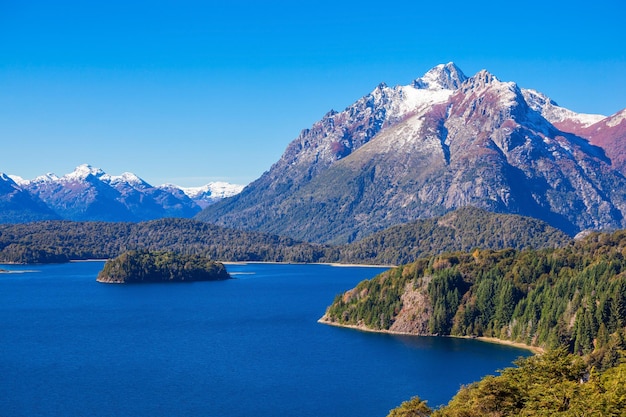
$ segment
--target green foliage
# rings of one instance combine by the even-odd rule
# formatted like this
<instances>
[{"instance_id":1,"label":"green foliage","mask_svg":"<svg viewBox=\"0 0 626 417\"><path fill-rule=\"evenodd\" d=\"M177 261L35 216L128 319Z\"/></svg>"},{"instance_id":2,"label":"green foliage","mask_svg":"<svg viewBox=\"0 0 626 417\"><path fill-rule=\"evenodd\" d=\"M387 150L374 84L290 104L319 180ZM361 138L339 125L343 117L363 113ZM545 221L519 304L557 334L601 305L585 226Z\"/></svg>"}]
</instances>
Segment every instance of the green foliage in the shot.
<instances>
[{"instance_id":1,"label":"green foliage","mask_svg":"<svg viewBox=\"0 0 626 417\"><path fill-rule=\"evenodd\" d=\"M460 272L455 268L445 268L445 269L434 271L431 280L428 284L427 290L433 309L433 313L429 321L429 329L432 334L450 334L454 312L456 312L459 306L461 298L467 287L464 283Z\"/></svg>"},{"instance_id":2,"label":"green foliage","mask_svg":"<svg viewBox=\"0 0 626 417\"><path fill-rule=\"evenodd\" d=\"M171 252L137 251L128 251L113 259L106 262L102 270L98 275L97 280L101 282L128 283L157 282L184 282L222 280L230 278L223 264L212 261L205 257L197 255L184 255Z\"/></svg>"},{"instance_id":3,"label":"green foliage","mask_svg":"<svg viewBox=\"0 0 626 417\"><path fill-rule=\"evenodd\" d=\"M10 225L4 224L0 225L0 262L30 263L35 262L52 262L46 258L38 255L42 250L59 258L55 262L71 260L104 259L115 257L128 250L147 250L170 251L186 254L204 255L210 258L225 261L325 262L331 262L339 260L337 250L327 246L303 243L287 238L255 232L243 232L186 219L163 219L142 223L79 222L55 221Z\"/></svg>"},{"instance_id":4,"label":"green foliage","mask_svg":"<svg viewBox=\"0 0 626 417\"><path fill-rule=\"evenodd\" d=\"M225 261L327 262L386 264L397 264L412 261L425 254L435 254L451 250L468 250L477 247L497 249L509 246L517 248L528 247L553 247L570 241L567 236L540 221L519 216L496 214L473 208L465 208L450 213L443 217L394 227L352 244L335 247L298 241L265 233L240 231L187 219L164 219L140 223L85 222L53 221L11 225L0 223L0 262L33 263L59 262L95 258L110 258L129 250L139 249L172 251L189 254L199 254Z\"/></svg>"},{"instance_id":5,"label":"green foliage","mask_svg":"<svg viewBox=\"0 0 626 417\"><path fill-rule=\"evenodd\" d=\"M364 261L381 264L393 264L398 265L412 262L421 257L454 251L469 251L477 248L498 250L508 248L522 249L527 248L555 248L567 244L571 239L568 235L542 221L528 217L506 214L497 214L473 207L466 207L451 212L446 215L395 226L369 236L341 248L342 261L355 263Z\"/></svg>"},{"instance_id":6,"label":"green foliage","mask_svg":"<svg viewBox=\"0 0 626 417\"><path fill-rule=\"evenodd\" d=\"M516 362L517 367L504 369L499 376L487 376L480 381L462 388L446 406L432 412L431 417L538 416L623 416L626 408L626 364L619 364L603 372L597 372L587 367L580 356L567 353L565 349L556 349L537 356L521 359Z\"/></svg>"},{"instance_id":7,"label":"green foliage","mask_svg":"<svg viewBox=\"0 0 626 417\"><path fill-rule=\"evenodd\" d=\"M400 267L383 273L377 279L363 281L354 289L342 296L337 296L333 305L329 308L328 315L332 317L341 317L340 322L345 324L358 325L363 325L376 330L389 328L393 319L398 313L402 305L400 297L409 278L412 274L412 268L404 268Z\"/></svg>"},{"instance_id":8,"label":"green foliage","mask_svg":"<svg viewBox=\"0 0 626 417\"><path fill-rule=\"evenodd\" d=\"M403 402L400 406L391 410L387 417L427 417L432 413L432 409L428 407L427 402L420 399L420 398L416 396L407 401Z\"/></svg>"},{"instance_id":9,"label":"green foliage","mask_svg":"<svg viewBox=\"0 0 626 417\"><path fill-rule=\"evenodd\" d=\"M610 336L626 326L626 231L610 234L593 234L584 239L558 249L528 250L475 250L471 254L461 252L434 256L403 266L363 283L343 296L339 296L327 312L327 318L337 323L360 324L376 329L390 329L403 307L402 297L409 287L424 295L423 301L410 312L416 321L425 319L427 323L417 323L409 328L429 330L424 333L464 336L488 336L548 348L563 346L573 353L588 354L599 348L606 349L609 363L615 360L615 349L620 343L612 341Z\"/></svg>"},{"instance_id":10,"label":"green foliage","mask_svg":"<svg viewBox=\"0 0 626 417\"><path fill-rule=\"evenodd\" d=\"M570 354L562 347L539 355L520 359L514 363L518 366L502 370L499 376L486 376L481 380L461 388L448 404L436 410L429 410L424 402L415 397L392 410L388 416L475 417L493 417L516 416L522 417L541 416L551 417L588 416L623 416L626 409L626 363L618 363L605 370L599 371L587 364L581 356ZM411 410L418 410L413 415Z\"/></svg>"},{"instance_id":11,"label":"green foliage","mask_svg":"<svg viewBox=\"0 0 626 417\"><path fill-rule=\"evenodd\" d=\"M20 263L37 264L60 263L68 262L70 259L66 254L60 253L57 249L48 247L33 247L20 244L11 243L4 247L2 251L2 262L7 263Z\"/></svg>"}]
</instances>

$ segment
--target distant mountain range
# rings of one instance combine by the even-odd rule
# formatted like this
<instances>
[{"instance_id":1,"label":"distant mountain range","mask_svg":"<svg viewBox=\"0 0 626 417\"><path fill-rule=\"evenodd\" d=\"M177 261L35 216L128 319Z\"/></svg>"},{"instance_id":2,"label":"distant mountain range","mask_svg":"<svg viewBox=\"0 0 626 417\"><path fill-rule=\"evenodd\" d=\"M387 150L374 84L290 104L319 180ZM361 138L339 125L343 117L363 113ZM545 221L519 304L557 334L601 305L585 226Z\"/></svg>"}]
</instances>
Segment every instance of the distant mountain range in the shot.
<instances>
[{"instance_id":1,"label":"distant mountain range","mask_svg":"<svg viewBox=\"0 0 626 417\"><path fill-rule=\"evenodd\" d=\"M126 172L118 176L112 176L97 168L86 164L78 166L73 172L60 177L51 173L29 180L13 175L0 174L0 223L16 223L30 221L59 219L81 221L141 221L169 217L177 217L190 218L212 203L240 192L243 186L229 184L221 182L210 183L203 187L185 188L169 184L157 186L152 186L134 174Z\"/></svg>"},{"instance_id":2,"label":"distant mountain range","mask_svg":"<svg viewBox=\"0 0 626 417\"><path fill-rule=\"evenodd\" d=\"M274 233L305 241L337 244L351 242L393 225L441 215L459 207L474 206L494 212L520 214L541 219L571 235L587 229L610 229L626 227L626 109L612 116L580 114L561 107L541 93L499 80L484 69L469 78L453 63L437 66L408 85L392 87L382 84L341 112L331 111L290 143L281 158L268 171L238 194L205 208L196 218L225 226Z\"/></svg>"},{"instance_id":3,"label":"distant mountain range","mask_svg":"<svg viewBox=\"0 0 626 417\"><path fill-rule=\"evenodd\" d=\"M110 175L86 164L61 177L49 173L31 180L0 173L0 222L13 223L55 219L86 221L140 221L169 217L191 217L223 226L287 236L300 241L334 244L353 242L394 225L433 218L463 207L472 206L498 213L520 214L540 219L572 236L584 230L605 230L626 227L626 109L611 116L580 114L557 105L552 99L537 91L521 88L513 82L502 82L484 69L468 78L454 63L437 66L407 85L390 87L383 83L341 112L331 111L289 144L281 158L258 179L245 188L218 182L195 188L183 188L172 185L152 186L134 174Z\"/></svg>"}]
</instances>

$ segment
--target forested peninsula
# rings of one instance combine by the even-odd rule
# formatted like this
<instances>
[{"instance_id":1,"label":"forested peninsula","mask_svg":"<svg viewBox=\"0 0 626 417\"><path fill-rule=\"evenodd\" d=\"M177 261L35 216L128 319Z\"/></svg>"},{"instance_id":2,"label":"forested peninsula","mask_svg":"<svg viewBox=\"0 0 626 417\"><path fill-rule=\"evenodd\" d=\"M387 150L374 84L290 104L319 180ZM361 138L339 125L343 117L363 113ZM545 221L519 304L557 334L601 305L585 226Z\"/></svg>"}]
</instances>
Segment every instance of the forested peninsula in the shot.
<instances>
[{"instance_id":1,"label":"forested peninsula","mask_svg":"<svg viewBox=\"0 0 626 417\"><path fill-rule=\"evenodd\" d=\"M196 255L183 255L170 252L140 251L128 251L113 259L107 261L102 270L98 275L96 281L104 283L152 283L177 282L213 281L230 279L230 277L223 264L211 260L205 257Z\"/></svg>"},{"instance_id":2,"label":"forested peninsula","mask_svg":"<svg viewBox=\"0 0 626 417\"><path fill-rule=\"evenodd\" d=\"M498 376L489 376L460 390L448 405L433 410L417 396L390 412L389 417L408 416L569 416L578 415L621 416L626 407L626 365L623 361L626 348L626 230L609 234L594 233L561 248L537 250L479 250L434 255L389 270L336 297L321 321L329 324L354 327L366 330L419 335L444 335L470 337L487 337L542 348L546 353L518 361L515 368L506 369Z\"/></svg>"},{"instance_id":3,"label":"forested peninsula","mask_svg":"<svg viewBox=\"0 0 626 417\"><path fill-rule=\"evenodd\" d=\"M611 335L626 326L626 230L610 234L594 233L563 248L519 251L511 249L497 251L477 249L471 252L448 253L419 259L413 263L391 269L370 280L363 281L355 288L337 296L322 320L329 323L359 326L369 329L421 335L485 336L522 343L547 349L565 346L574 353L586 354L607 344Z\"/></svg>"}]
</instances>

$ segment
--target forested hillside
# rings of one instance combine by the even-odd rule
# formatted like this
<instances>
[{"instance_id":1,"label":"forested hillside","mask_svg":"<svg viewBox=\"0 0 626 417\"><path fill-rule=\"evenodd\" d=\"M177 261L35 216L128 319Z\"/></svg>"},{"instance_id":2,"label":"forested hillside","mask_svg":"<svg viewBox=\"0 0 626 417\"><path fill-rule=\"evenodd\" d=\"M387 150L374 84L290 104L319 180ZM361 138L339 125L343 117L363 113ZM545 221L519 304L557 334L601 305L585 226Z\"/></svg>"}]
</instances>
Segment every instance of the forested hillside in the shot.
<instances>
[{"instance_id":1,"label":"forested hillside","mask_svg":"<svg viewBox=\"0 0 626 417\"><path fill-rule=\"evenodd\" d=\"M197 221L185 219L163 219L139 223L82 222L56 221L10 225L0 225L0 262L34 263L61 262L71 260L112 258L126 251L135 249L170 251L186 254L200 254L218 260L297 262L325 262L337 260L337 255L334 250L326 246L303 243L295 240L257 232L246 232L220 227Z\"/></svg>"},{"instance_id":2,"label":"forested hillside","mask_svg":"<svg viewBox=\"0 0 626 417\"><path fill-rule=\"evenodd\" d=\"M527 248L555 248L567 243L572 239L568 235L542 221L529 217L506 214L498 214L474 207L464 207L440 217L415 221L407 224L394 226L341 248L341 261L353 263L366 262L389 265L398 265L412 262L421 257L452 251L468 251L475 248L503 249L508 248L520 249Z\"/></svg>"},{"instance_id":3,"label":"forested hillside","mask_svg":"<svg viewBox=\"0 0 626 417\"><path fill-rule=\"evenodd\" d=\"M529 250L478 250L432 256L388 271L371 280L360 283L356 288L338 296L328 310L323 320L336 324L357 325L376 330L387 330L416 334L494 337L546 348L565 346L572 352L585 354L597 349L608 348L611 335L626 325L626 230L610 234L594 234L559 249Z\"/></svg>"},{"instance_id":4,"label":"forested hillside","mask_svg":"<svg viewBox=\"0 0 626 417\"><path fill-rule=\"evenodd\" d=\"M421 256L449 251L469 249L474 247L497 249L508 247L521 248L530 247L537 248L561 246L570 240L568 236L540 221L523 216L496 214L473 208L464 208L441 217L394 227L352 244L334 247L327 245L311 244L264 233L239 231L188 219L164 219L140 223L83 222L53 221L12 225L0 224L0 262L45 263L95 258L112 258L128 250L138 249L174 251L186 254L202 254L218 260L234 261L322 262L385 264L397 264L411 262Z\"/></svg>"}]
</instances>

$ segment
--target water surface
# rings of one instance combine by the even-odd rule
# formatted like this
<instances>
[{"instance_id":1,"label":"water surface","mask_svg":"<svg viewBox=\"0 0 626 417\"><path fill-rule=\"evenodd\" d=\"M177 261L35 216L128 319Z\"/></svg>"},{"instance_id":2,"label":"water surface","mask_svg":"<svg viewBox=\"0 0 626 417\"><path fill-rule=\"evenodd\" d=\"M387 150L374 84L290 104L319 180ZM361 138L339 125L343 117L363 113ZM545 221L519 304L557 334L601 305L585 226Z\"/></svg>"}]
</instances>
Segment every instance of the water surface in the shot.
<instances>
[{"instance_id":1,"label":"water surface","mask_svg":"<svg viewBox=\"0 0 626 417\"><path fill-rule=\"evenodd\" d=\"M26 272L18 274L0 274L0 415L7 416L326 416L384 417L391 408L417 394L432 406L447 402L461 386L509 365L527 351L472 340L426 337L411 337L369 333L317 324L335 295L384 270L379 268L314 265L241 264L226 266L236 279L218 282L122 285L100 284L94 280L103 262L83 262L60 265L30 266L4 266L0 268Z\"/></svg>"}]
</instances>

